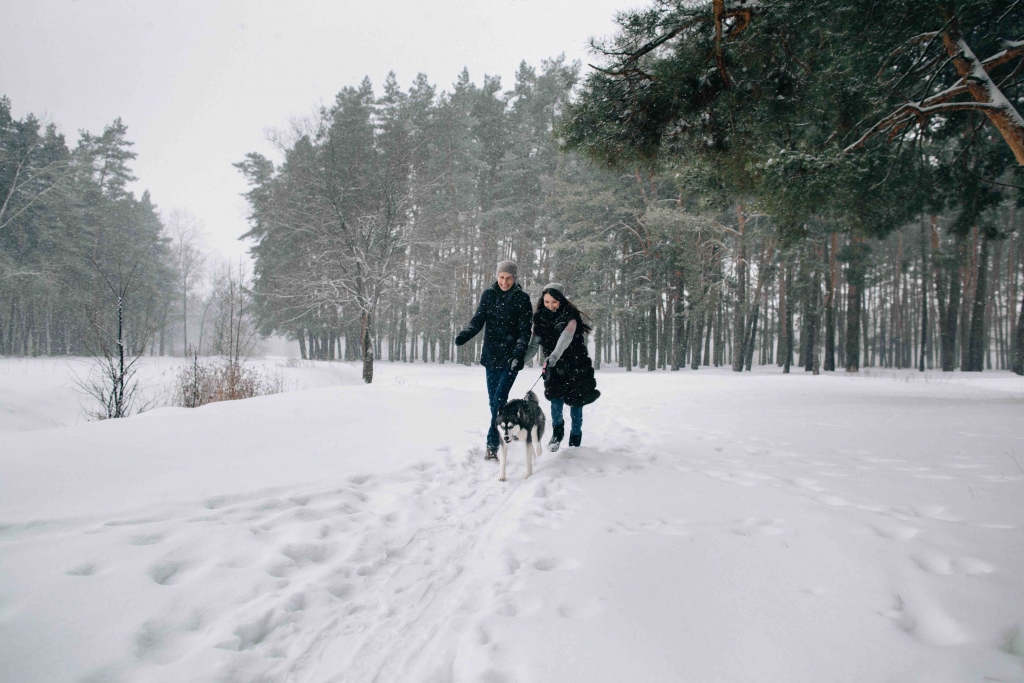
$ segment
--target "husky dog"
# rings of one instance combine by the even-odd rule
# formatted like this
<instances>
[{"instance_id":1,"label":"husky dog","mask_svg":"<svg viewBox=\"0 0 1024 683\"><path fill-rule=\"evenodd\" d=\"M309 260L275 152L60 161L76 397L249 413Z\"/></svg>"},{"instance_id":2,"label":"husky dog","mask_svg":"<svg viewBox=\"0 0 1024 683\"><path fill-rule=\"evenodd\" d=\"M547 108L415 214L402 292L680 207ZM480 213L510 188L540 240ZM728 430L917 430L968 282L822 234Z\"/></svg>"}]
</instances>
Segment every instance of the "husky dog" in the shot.
<instances>
[{"instance_id":1,"label":"husky dog","mask_svg":"<svg viewBox=\"0 0 1024 683\"><path fill-rule=\"evenodd\" d=\"M526 467L524 479L532 475L532 463L534 455L539 456L541 449L541 440L544 434L546 418L533 391L529 391L524 399L515 399L508 402L498 410L496 424L500 438L500 466L499 481L506 481L506 465L508 444L515 440L524 441L526 450Z\"/></svg>"}]
</instances>

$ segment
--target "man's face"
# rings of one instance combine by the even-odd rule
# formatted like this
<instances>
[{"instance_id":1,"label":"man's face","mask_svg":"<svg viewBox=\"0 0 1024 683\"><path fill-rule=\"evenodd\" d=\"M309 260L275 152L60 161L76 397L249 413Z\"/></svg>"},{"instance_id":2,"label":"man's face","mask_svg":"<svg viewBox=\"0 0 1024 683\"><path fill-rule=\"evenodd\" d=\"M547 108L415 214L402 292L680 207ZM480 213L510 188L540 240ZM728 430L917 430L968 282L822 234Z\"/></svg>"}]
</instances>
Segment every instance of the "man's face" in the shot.
<instances>
[{"instance_id":1,"label":"man's face","mask_svg":"<svg viewBox=\"0 0 1024 683\"><path fill-rule=\"evenodd\" d=\"M515 284L515 278L510 274L506 272L498 274L497 280L499 287L502 291L508 291Z\"/></svg>"}]
</instances>

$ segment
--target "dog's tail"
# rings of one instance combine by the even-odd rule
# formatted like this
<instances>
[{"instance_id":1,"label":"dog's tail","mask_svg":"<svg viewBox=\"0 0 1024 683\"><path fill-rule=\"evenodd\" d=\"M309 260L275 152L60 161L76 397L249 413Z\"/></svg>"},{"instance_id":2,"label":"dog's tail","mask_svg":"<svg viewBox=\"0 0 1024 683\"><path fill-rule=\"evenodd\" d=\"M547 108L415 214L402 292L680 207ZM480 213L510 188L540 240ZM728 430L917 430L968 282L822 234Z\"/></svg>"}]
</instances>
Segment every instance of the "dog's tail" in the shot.
<instances>
[{"instance_id":1,"label":"dog's tail","mask_svg":"<svg viewBox=\"0 0 1024 683\"><path fill-rule=\"evenodd\" d=\"M525 400L526 400L539 405L539 401L535 393L531 390L526 393Z\"/></svg>"}]
</instances>

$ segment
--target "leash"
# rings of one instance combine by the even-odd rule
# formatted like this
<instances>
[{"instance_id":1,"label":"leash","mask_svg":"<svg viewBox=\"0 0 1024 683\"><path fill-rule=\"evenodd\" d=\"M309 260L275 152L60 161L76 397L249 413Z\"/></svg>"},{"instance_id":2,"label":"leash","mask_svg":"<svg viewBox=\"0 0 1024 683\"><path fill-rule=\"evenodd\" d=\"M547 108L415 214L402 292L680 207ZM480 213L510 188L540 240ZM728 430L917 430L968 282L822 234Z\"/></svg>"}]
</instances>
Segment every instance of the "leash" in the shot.
<instances>
[{"instance_id":1,"label":"leash","mask_svg":"<svg viewBox=\"0 0 1024 683\"><path fill-rule=\"evenodd\" d=\"M544 367L543 367L540 375L524 396L528 395L534 388L541 378L543 378L546 370L546 363Z\"/></svg>"}]
</instances>

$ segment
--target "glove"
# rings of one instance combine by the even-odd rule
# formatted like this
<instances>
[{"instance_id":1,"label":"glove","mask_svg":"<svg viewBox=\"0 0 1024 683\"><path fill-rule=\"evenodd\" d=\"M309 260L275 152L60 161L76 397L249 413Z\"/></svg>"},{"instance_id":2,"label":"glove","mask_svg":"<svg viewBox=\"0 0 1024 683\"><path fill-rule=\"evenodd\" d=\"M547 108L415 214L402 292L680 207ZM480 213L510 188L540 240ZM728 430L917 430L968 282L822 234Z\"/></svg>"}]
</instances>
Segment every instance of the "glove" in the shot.
<instances>
[{"instance_id":1,"label":"glove","mask_svg":"<svg viewBox=\"0 0 1024 683\"><path fill-rule=\"evenodd\" d=\"M512 371L516 371L522 367L522 362L517 358L512 358L510 362L510 367Z\"/></svg>"},{"instance_id":2,"label":"glove","mask_svg":"<svg viewBox=\"0 0 1024 683\"><path fill-rule=\"evenodd\" d=\"M461 331L456 337L455 342L456 346L461 346L468 342L471 337L466 331Z\"/></svg>"},{"instance_id":3,"label":"glove","mask_svg":"<svg viewBox=\"0 0 1024 683\"><path fill-rule=\"evenodd\" d=\"M546 368L552 368L558 363L559 357L554 354L550 354L546 359L544 364Z\"/></svg>"}]
</instances>

